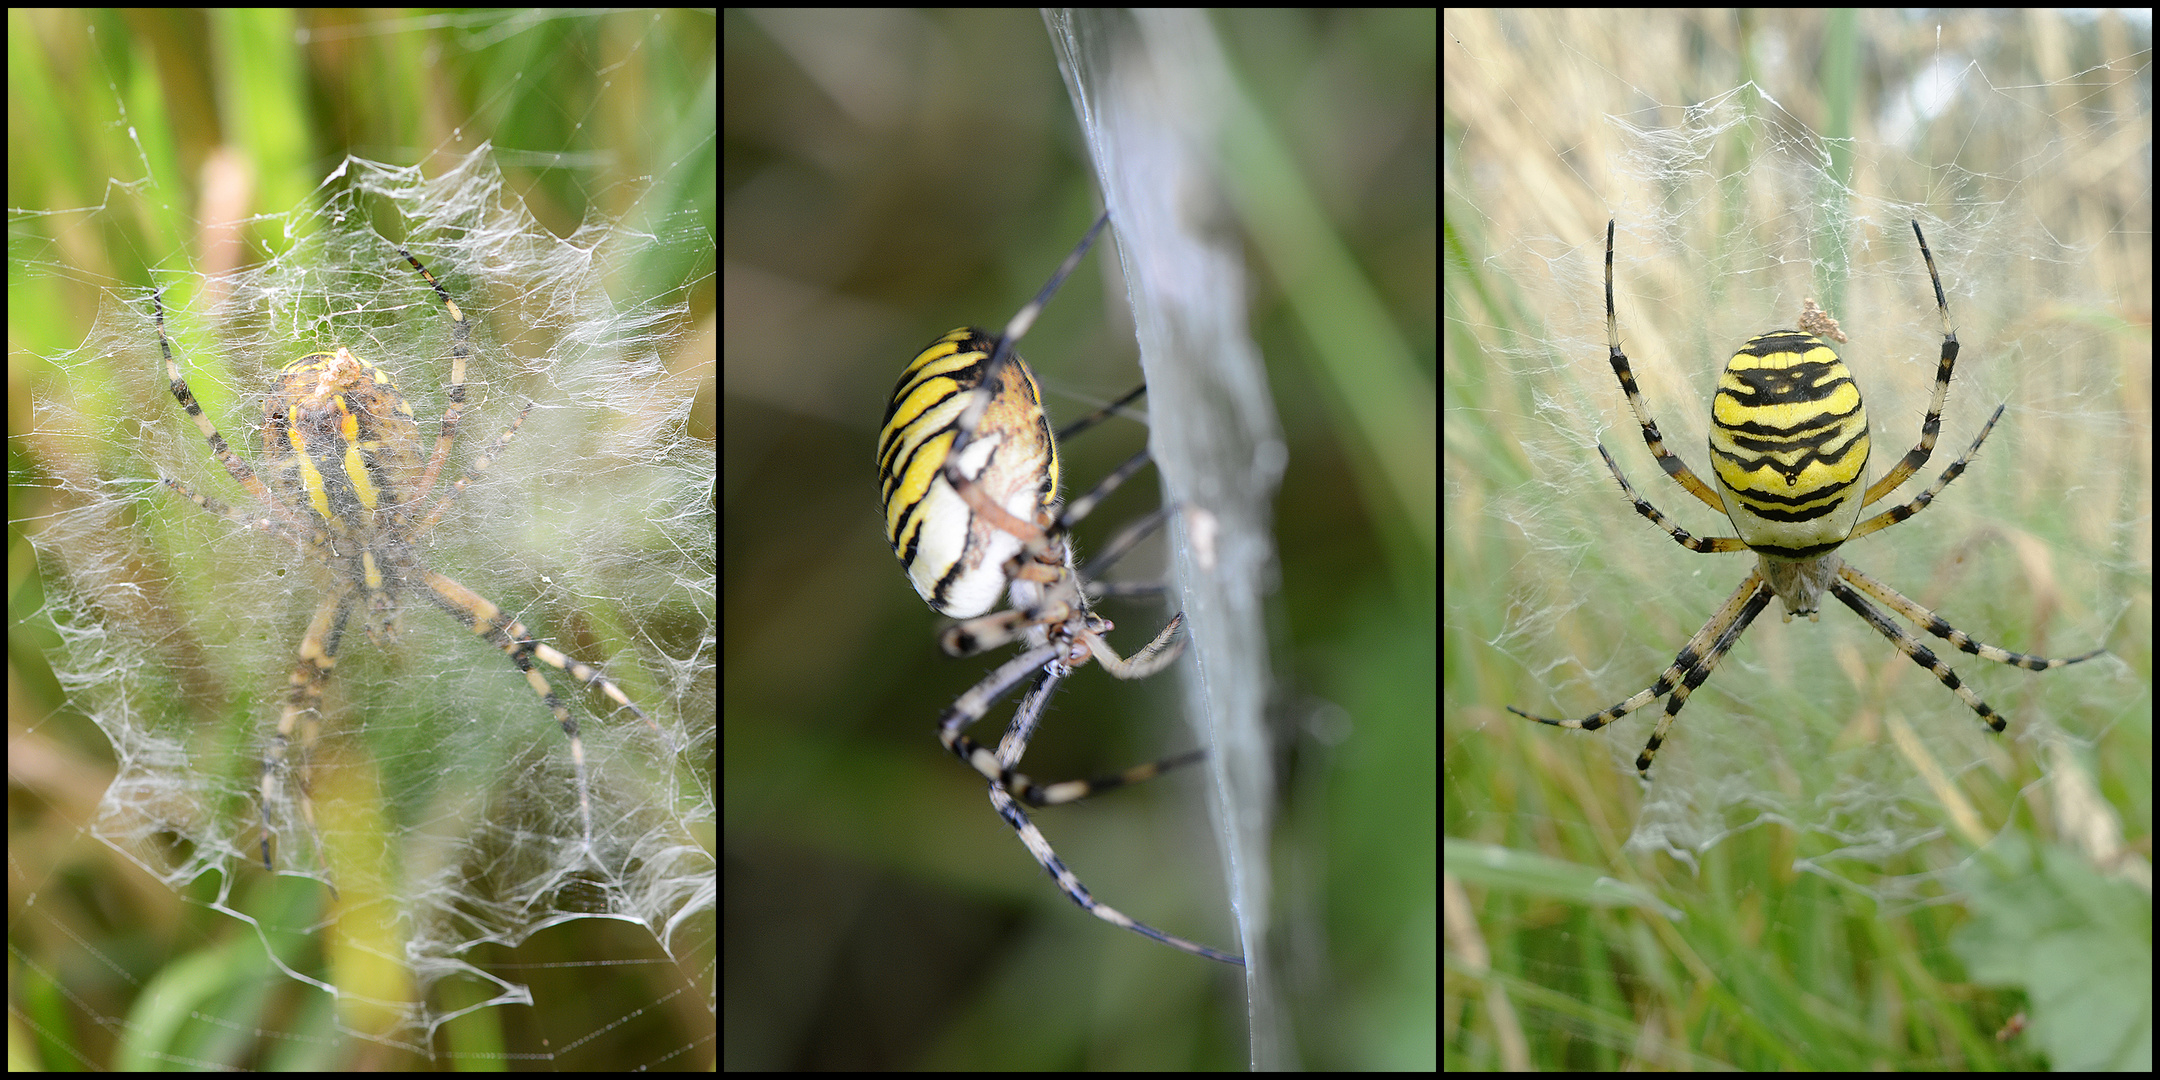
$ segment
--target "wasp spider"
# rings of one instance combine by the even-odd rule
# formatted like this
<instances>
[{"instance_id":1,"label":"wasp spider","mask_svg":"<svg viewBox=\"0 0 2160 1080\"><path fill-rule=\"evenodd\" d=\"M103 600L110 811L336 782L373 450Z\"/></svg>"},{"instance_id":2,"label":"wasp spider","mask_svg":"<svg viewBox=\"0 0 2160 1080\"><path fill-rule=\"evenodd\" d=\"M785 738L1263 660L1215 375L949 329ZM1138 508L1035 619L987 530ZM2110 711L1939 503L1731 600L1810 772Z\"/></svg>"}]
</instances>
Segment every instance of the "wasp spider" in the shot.
<instances>
[{"instance_id":1,"label":"wasp spider","mask_svg":"<svg viewBox=\"0 0 2160 1080\"><path fill-rule=\"evenodd\" d=\"M1913 634L1868 601L1871 597L1963 651L1991 661L2039 672L2090 659L2103 649L2068 658L2049 658L2017 653L1977 641L1889 586L1841 560L1837 547L1913 517L1965 469L2007 406L1999 406L1965 453L1919 496L1861 521L1862 508L1880 501L1924 466L1933 450L1958 350L1936 264L1916 221L1911 224L1933 284L1943 336L1933 396L1917 444L1885 476L1861 490L1871 446L1867 414L1849 371L1825 338L1844 341L1835 321L1809 301L1799 330L1777 330L1751 338L1729 359L1719 380L1708 439L1715 490L1666 447L1642 399L1617 334L1612 286L1614 224L1609 220L1604 264L1609 360L1650 450L1669 475L1689 493L1730 520L1738 536L1698 538L1681 529L1636 492L1601 445L1600 454L1637 511L1695 553L1754 551L1758 564L1650 687L1605 710L1581 719L1545 719L1509 705L1510 711L1545 724L1592 731L1666 696L1665 708L1635 764L1644 779L1678 712L1775 594L1783 603L1786 621L1799 614L1817 620L1820 595L1826 590L1952 691L1996 733L2007 723Z\"/></svg>"},{"instance_id":2,"label":"wasp spider","mask_svg":"<svg viewBox=\"0 0 2160 1080\"><path fill-rule=\"evenodd\" d=\"M1142 449L1089 492L1060 508L1057 437L1069 437L1116 412L1146 390L1144 386L1053 436L1031 370L1013 348L1108 221L1105 213L1042 289L997 335L966 326L946 334L913 358L894 389L879 431L877 457L888 540L921 597L940 613L963 621L945 629L940 644L952 656L968 656L1019 641L1025 649L993 670L941 714L938 736L945 747L987 779L991 804L1067 896L1095 917L1190 953L1238 965L1243 959L1153 929L1094 899L1018 804L1053 806L1147 779L1205 756L1198 750L1097 780L1040 785L1016 770L1046 703L1060 682L1092 658L1118 679L1141 679L1166 668L1182 652L1181 613L1131 659L1119 656L1103 639L1113 623L1091 612L1090 600L1110 590L1082 577L1074 562L1069 529L1149 460ZM995 753L965 734L996 702L1032 676L1034 680ZM1114 559L1162 519L1159 511L1111 542L1097 568ZM986 615L1008 591L1012 609Z\"/></svg>"},{"instance_id":3,"label":"wasp spider","mask_svg":"<svg viewBox=\"0 0 2160 1080\"><path fill-rule=\"evenodd\" d=\"M259 505L245 514L172 478L162 482L200 507L245 529L273 534L294 543L304 559L323 571L324 590L300 642L279 717L261 762L261 856L270 869L274 807L288 786L311 835L319 839L308 784L308 756L346 627L357 611L368 639L382 645L398 633L401 607L420 596L505 653L568 738L585 843L592 845L592 812L577 719L532 662L536 658L570 676L660 732L658 726L606 675L542 642L486 597L426 566L420 542L469 483L492 464L522 426L530 404L475 459L467 472L431 503L429 499L456 437L465 399L469 324L457 303L418 259L400 247L399 252L433 290L451 320L453 344L446 404L432 454L423 465L413 412L389 372L343 348L302 357L282 368L266 400L259 475L231 449L189 388L165 331L161 291L153 294L155 324L172 395L198 428L214 458Z\"/></svg>"}]
</instances>

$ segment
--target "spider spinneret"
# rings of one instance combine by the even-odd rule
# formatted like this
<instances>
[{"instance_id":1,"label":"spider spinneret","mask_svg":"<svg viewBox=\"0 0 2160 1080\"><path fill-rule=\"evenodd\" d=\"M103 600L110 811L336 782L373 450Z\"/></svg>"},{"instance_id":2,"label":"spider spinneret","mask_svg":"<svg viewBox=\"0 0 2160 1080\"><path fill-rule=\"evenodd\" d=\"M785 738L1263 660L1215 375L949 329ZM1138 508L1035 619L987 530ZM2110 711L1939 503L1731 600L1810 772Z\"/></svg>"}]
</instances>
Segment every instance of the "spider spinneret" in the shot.
<instances>
[{"instance_id":1,"label":"spider spinneret","mask_svg":"<svg viewBox=\"0 0 2160 1080\"><path fill-rule=\"evenodd\" d=\"M1775 595L1783 602L1787 622L1796 614L1818 620L1820 596L1827 591L1953 692L1996 733L2005 730L2006 720L1977 695L1918 638L1870 602L1870 597L1967 653L2007 665L2039 672L2091 659L2105 649L2066 658L2035 657L1976 641L1918 603L1840 559L1836 548L1913 517L1963 472L2007 407L1999 405L1966 452L1916 498L1860 521L1862 509L1883 499L1925 465L1933 451L1959 347L1935 262L1916 220L1911 225L1931 278L1943 334L1936 379L1919 441L1885 476L1862 489L1870 448L1866 410L1848 369L1825 338L1844 341L1836 322L1809 300L1798 330L1777 330L1751 338L1729 359L1718 381L1708 442L1715 490L1665 447L1619 342L1612 294L1614 223L1609 219L1605 255L1605 305L1610 363L1651 452L1680 487L1731 521L1737 536L1697 538L1678 527L1635 490L1600 443L1600 454L1636 511L1689 550L1700 553L1753 551L1758 564L1650 687L1609 708L1578 720L1539 717L1509 705L1509 711L1544 724L1592 731L1665 696L1666 707L1635 764L1643 780L1679 711Z\"/></svg>"},{"instance_id":2,"label":"spider spinneret","mask_svg":"<svg viewBox=\"0 0 2160 1080\"><path fill-rule=\"evenodd\" d=\"M1167 668L1182 652L1181 613L1132 658L1120 657L1103 638L1113 625L1090 610L1100 588L1076 569L1069 529L1150 460L1144 448L1084 495L1060 507L1058 442L1114 414L1145 391L1145 385L1053 435L1032 372L1013 348L1109 220L1104 213L1044 287L998 334L966 326L947 333L911 360L890 398L878 436L877 457L888 541L921 597L940 613L961 620L940 635L945 652L964 657L1017 642L1026 646L947 707L939 721L940 743L987 780L992 805L1068 898L1097 918L1195 955L1242 966L1243 959L1157 930L1095 900L1018 805L1052 806L1148 779L1205 756L1193 751L1101 779L1042 785L1015 771L1049 698L1063 679L1092 659L1118 679L1141 679ZM1034 678L996 752L976 743L965 731L1030 676ZM1163 519L1159 511L1110 543L1095 568L1114 560ZM1012 609L985 615L1008 592Z\"/></svg>"}]
</instances>

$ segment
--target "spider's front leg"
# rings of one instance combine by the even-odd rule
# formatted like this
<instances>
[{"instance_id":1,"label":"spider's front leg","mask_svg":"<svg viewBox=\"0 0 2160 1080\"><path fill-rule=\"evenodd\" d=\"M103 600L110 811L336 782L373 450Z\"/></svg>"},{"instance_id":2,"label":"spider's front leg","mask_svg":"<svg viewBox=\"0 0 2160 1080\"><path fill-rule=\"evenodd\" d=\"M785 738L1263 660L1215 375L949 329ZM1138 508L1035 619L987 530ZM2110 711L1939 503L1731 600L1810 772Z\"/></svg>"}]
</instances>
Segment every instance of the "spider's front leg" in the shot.
<instances>
[{"instance_id":1,"label":"spider's front leg","mask_svg":"<svg viewBox=\"0 0 2160 1080\"><path fill-rule=\"evenodd\" d=\"M215 460L267 510L270 516L252 520L212 497L198 493L184 482L168 477L160 478L167 486L205 510L251 530L258 528L286 535L304 546L315 533L291 509L280 503L248 464L237 456L193 394L173 350L165 329L161 289L152 292L154 324L162 353L169 391L197 428Z\"/></svg>"}]
</instances>

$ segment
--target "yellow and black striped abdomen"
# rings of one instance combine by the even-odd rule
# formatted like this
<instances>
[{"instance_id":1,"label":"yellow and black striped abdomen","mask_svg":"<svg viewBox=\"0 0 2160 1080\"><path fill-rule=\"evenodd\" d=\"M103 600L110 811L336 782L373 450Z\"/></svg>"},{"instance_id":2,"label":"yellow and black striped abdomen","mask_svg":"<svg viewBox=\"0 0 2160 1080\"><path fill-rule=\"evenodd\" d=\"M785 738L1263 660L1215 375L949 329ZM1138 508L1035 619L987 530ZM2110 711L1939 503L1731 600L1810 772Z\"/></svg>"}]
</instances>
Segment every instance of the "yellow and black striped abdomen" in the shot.
<instances>
[{"instance_id":1,"label":"yellow and black striped abdomen","mask_svg":"<svg viewBox=\"0 0 2160 1080\"><path fill-rule=\"evenodd\" d=\"M1778 330L1750 339L1729 361L1719 379L1709 438L1712 466L1728 514L1740 538L1757 552L1790 559L1808 558L1836 548L1852 533L1862 507L1870 445L1865 407L1845 364L1822 338L1796 330Z\"/></svg>"},{"instance_id":2,"label":"yellow and black striped abdomen","mask_svg":"<svg viewBox=\"0 0 2160 1080\"><path fill-rule=\"evenodd\" d=\"M982 329L963 327L951 331L917 355L905 369L889 401L876 445L887 539L919 594L935 610L953 618L972 618L991 610L1007 587L1006 563L1023 550L1023 540L977 514L942 474L958 437L958 425L991 360L998 337ZM1060 480L1057 450L1034 377L1016 352L1000 368L988 407L962 453L959 471L996 505L1024 523L1047 525Z\"/></svg>"}]
</instances>

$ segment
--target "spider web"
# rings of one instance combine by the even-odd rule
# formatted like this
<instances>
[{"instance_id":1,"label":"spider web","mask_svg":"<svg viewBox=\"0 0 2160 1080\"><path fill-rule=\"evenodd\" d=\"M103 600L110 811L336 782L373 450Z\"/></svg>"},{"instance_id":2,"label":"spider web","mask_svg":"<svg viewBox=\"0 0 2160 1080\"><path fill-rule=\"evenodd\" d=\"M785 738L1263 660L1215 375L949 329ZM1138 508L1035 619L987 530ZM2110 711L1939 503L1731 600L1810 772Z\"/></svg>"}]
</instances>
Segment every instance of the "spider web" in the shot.
<instances>
[{"instance_id":1,"label":"spider web","mask_svg":"<svg viewBox=\"0 0 2160 1080\"><path fill-rule=\"evenodd\" d=\"M2148 708L2150 451L2149 355L2112 315L2150 307L2149 202L2087 172L2110 137L2150 138L2143 54L2049 80L1965 59L1986 19L1932 26L1871 17L1865 34L1887 83L1841 138L1809 125L1831 112L1796 71L1763 71L1759 83L1707 80L1681 56L1691 19L1658 20L1654 28L1538 19L1508 44L1451 15L1462 79L1449 107L1471 119L1448 219L1462 259L1449 270L1451 309L1472 345L1451 348L1449 620L1465 650L1450 657L1447 768L1451 835L1506 837L1526 845L1587 833L1582 870L1644 879L1766 914L1765 938L1811 937L1807 896L1828 896L1818 915L1833 921L1843 900L1900 928L1925 923L1927 907L1969 900L1953 870L1969 848L2023 836L2026 812L2117 768L2098 749L2128 739ZM1695 536L1732 535L1731 526L1660 474L1606 361L1603 246L1606 217L1615 218L1614 285L1620 340L1668 447L1706 477L1707 405L1724 361L1745 338L1796 322L1806 297L1820 300L1851 340L1838 347L1868 403L1876 480L1916 441L1935 375L1941 329L1909 218L1926 230L1962 349L1930 463L1873 512L1913 498L1960 456L1998 404L2009 407L1968 470L1915 517L1838 553L1984 642L2054 657L2107 647L2111 655L2042 674L2007 668L1921 638L2010 724L1994 736L1957 698L1839 603L1825 603L1819 622L1784 622L1775 600L1681 711L1639 794L1633 765L1664 702L1590 733L1536 725L1501 710L1511 704L1545 716L1584 717L1648 687L1749 570L1753 556L1693 554L1634 513L1597 454L1600 443L1644 496ZM1553 1035L1681 1064L1687 1046L1646 1046L1559 1010L1540 1010ZM1516 973L1547 988L1600 979L1595 966L1530 962ZM1653 902L1688 950L1723 928ZM1803 17L1763 28L1765 45L1822 29ZM1759 868L1788 877L1734 881L1719 872ZM1627 972L1614 981L1657 993ZM2118 89L2140 104L2112 109Z\"/></svg>"},{"instance_id":2,"label":"spider web","mask_svg":"<svg viewBox=\"0 0 2160 1080\"><path fill-rule=\"evenodd\" d=\"M411 404L427 454L446 403L452 325L439 300L396 251L401 243L427 264L471 322L468 385L459 435L436 491L447 490L529 403L522 429L422 540L422 562L494 601L538 638L605 672L655 721L657 733L558 669L535 663L579 722L593 814L587 845L568 740L510 659L417 594L406 597L395 638L377 644L348 624L312 751L313 830L289 800L273 803L275 877L260 864L259 764L322 580L286 540L241 531L163 488L167 476L247 513L260 507L210 455L167 389L146 289L113 280L80 346L44 358L56 376L33 403L51 498L28 532L41 558L53 677L111 743L115 773L86 830L138 869L241 930L262 973L296 991L283 1018L257 1012L283 994L196 1006L218 1027L275 1032L329 1061L350 1061L355 1037L426 1058L442 1050L443 1026L484 1008L598 993L576 968L607 961L652 974L641 1008L669 1000L712 1012L715 627L711 414L711 352L696 335L690 297L710 288L710 225L671 205L673 176L594 194L595 211L564 236L547 229L505 177L496 147L453 142L415 168L348 156L282 213L196 227L234 242L203 256L148 250L175 356L206 413L259 475L261 409L273 373L302 354L344 346L391 372ZM110 228L126 209L172 212L150 184L82 217ZM643 1046L642 1064L673 1062L680 1036ZM600 1030L571 1029L544 1054L585 1043ZM56 248L32 261L55 274L63 256ZM594 928L562 953L567 926Z\"/></svg>"}]
</instances>

